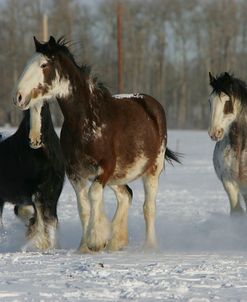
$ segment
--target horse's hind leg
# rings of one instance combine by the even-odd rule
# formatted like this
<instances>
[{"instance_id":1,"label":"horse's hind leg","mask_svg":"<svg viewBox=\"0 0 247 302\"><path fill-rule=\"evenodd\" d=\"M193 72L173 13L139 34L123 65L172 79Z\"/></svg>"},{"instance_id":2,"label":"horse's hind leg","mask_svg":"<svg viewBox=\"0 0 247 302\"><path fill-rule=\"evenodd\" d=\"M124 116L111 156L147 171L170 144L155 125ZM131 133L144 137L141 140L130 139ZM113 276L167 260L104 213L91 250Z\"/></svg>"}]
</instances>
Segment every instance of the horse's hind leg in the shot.
<instances>
[{"instance_id":1,"label":"horse's hind leg","mask_svg":"<svg viewBox=\"0 0 247 302\"><path fill-rule=\"evenodd\" d=\"M112 222L112 238L108 246L109 250L119 250L127 246L128 244L128 209L131 203L132 199L132 190L126 185L113 185L115 186L111 186L117 198L118 206L117 204L117 209Z\"/></svg>"},{"instance_id":2,"label":"horse's hind leg","mask_svg":"<svg viewBox=\"0 0 247 302\"><path fill-rule=\"evenodd\" d=\"M243 210L241 206L240 201L239 191L240 191L239 187L237 183L233 181L223 179L223 181L222 182L229 199L230 203L230 214L234 214L243 213Z\"/></svg>"},{"instance_id":3,"label":"horse's hind leg","mask_svg":"<svg viewBox=\"0 0 247 302\"><path fill-rule=\"evenodd\" d=\"M146 247L149 248L155 248L156 246L156 237L155 228L156 206L156 197L158 186L158 177L156 177L152 175L146 175L143 179L144 186L145 192L145 200L143 208L145 221L146 223Z\"/></svg>"},{"instance_id":4,"label":"horse's hind leg","mask_svg":"<svg viewBox=\"0 0 247 302\"><path fill-rule=\"evenodd\" d=\"M158 187L159 177L164 165L164 156L165 150L162 149L157 158L155 163L148 171L143 177L144 188L145 192L145 200L143 208L144 212L144 216L146 224L146 248L156 248L156 235L155 228L156 206L156 198Z\"/></svg>"}]
</instances>

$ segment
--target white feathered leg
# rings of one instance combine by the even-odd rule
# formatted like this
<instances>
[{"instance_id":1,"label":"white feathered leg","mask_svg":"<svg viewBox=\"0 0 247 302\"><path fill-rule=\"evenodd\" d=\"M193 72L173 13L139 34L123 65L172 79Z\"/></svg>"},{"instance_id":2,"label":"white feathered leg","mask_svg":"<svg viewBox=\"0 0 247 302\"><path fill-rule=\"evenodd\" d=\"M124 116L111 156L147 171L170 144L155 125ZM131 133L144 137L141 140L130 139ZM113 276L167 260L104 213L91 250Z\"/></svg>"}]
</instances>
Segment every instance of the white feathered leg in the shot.
<instances>
[{"instance_id":1,"label":"white feathered leg","mask_svg":"<svg viewBox=\"0 0 247 302\"><path fill-rule=\"evenodd\" d=\"M84 253L89 251L88 250L86 242L86 236L89 222L90 214L90 205L88 197L88 187L87 180L83 180L79 182L71 182L74 188L77 198L77 203L78 211L80 218L82 226L82 232L83 230L81 242L79 247L79 251Z\"/></svg>"},{"instance_id":2,"label":"white feathered leg","mask_svg":"<svg viewBox=\"0 0 247 302\"><path fill-rule=\"evenodd\" d=\"M149 170L143 178L144 187L145 193L145 200L143 208L146 225L146 240L145 244L147 248L154 248L157 246L156 237L155 227L156 209L156 198L158 187L159 177L164 165L165 148L162 146L155 163Z\"/></svg>"},{"instance_id":3,"label":"white feathered leg","mask_svg":"<svg viewBox=\"0 0 247 302\"><path fill-rule=\"evenodd\" d=\"M97 251L101 250L105 248L109 241L111 236L111 232L110 223L106 215L104 207L103 198L103 187L101 183L96 180L92 184L89 190L89 197L90 201L91 209L89 224L87 234L87 245L90 250Z\"/></svg>"},{"instance_id":4,"label":"white feathered leg","mask_svg":"<svg viewBox=\"0 0 247 302\"><path fill-rule=\"evenodd\" d=\"M114 185L116 186L111 186L117 198L117 209L112 222L112 238L109 244L108 248L111 250L120 250L128 245L128 210L131 203L132 198L132 194L131 189L127 187L129 186L123 185Z\"/></svg>"},{"instance_id":5,"label":"white feathered leg","mask_svg":"<svg viewBox=\"0 0 247 302\"><path fill-rule=\"evenodd\" d=\"M222 182L229 199L230 205L230 213L233 214L239 213L243 213L243 210L240 203L239 188L238 184L232 180L232 181L223 179L223 181Z\"/></svg>"}]
</instances>

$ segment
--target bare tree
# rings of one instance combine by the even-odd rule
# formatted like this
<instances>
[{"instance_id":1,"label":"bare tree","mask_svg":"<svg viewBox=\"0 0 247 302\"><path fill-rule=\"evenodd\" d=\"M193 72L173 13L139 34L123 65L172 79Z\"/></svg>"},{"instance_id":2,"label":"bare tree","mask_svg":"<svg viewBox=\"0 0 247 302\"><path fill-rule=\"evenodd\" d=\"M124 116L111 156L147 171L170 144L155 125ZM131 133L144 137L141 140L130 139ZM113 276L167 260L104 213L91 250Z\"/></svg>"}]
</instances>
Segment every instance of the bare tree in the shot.
<instances>
[{"instance_id":1,"label":"bare tree","mask_svg":"<svg viewBox=\"0 0 247 302\"><path fill-rule=\"evenodd\" d=\"M208 72L219 73L223 71L231 71L243 78L247 79L247 69L242 67L247 64L247 21L246 17L247 5L246 0L154 0L123 0L123 62L125 92L142 92L150 94L157 98L166 108L169 127L184 128L203 128L207 127L208 111L207 97L209 92L208 77ZM94 71L113 93L118 92L117 77L117 29L116 0L103 0L97 5L86 5L84 1L78 0L53 0L49 1L41 0L2 0L0 4L0 36L1 40L0 49L1 86L0 91L0 124L10 123L14 126L18 124L22 114L13 107L10 99L12 90L27 58L31 56L34 50L32 36L36 35L42 40L42 16L45 11L48 16L49 24L49 33L58 38L63 35L71 41L71 48L78 62L92 65ZM62 121L62 117L57 107L51 107L55 124L60 125Z\"/></svg>"}]
</instances>

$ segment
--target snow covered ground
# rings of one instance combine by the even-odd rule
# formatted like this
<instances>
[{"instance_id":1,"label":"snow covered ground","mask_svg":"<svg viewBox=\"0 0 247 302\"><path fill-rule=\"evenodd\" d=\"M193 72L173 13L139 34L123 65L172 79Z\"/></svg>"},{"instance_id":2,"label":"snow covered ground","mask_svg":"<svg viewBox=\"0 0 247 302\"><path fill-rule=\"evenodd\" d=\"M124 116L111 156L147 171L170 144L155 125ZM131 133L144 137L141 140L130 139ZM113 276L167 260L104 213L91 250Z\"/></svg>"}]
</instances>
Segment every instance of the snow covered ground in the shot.
<instances>
[{"instance_id":1,"label":"snow covered ground","mask_svg":"<svg viewBox=\"0 0 247 302\"><path fill-rule=\"evenodd\" d=\"M46 253L34 252L20 252L25 242L24 235L25 229L23 225L13 214L13 206L7 205L4 212L4 221L5 229L1 231L0 244L0 301L117 301L121 300L142 301L189 301L193 302L218 301L247 301L247 217L230 217L228 200L220 182L216 178L212 164L212 155L214 144L209 139L206 132L198 131L169 131L168 144L171 149L184 153L183 165L167 166L161 177L157 205L157 232L160 249L156 252L145 252L142 248L144 237L144 222L142 210L143 196L142 184L138 181L131 184L134 194L133 204L130 209L129 222L130 244L126 251L110 253L106 252L91 255L80 255L75 252L81 237L81 228L73 189L67 181L60 199L58 211L60 222L59 238L60 249ZM111 218L116 207L113 193L106 189L105 196L106 207Z\"/></svg>"}]
</instances>

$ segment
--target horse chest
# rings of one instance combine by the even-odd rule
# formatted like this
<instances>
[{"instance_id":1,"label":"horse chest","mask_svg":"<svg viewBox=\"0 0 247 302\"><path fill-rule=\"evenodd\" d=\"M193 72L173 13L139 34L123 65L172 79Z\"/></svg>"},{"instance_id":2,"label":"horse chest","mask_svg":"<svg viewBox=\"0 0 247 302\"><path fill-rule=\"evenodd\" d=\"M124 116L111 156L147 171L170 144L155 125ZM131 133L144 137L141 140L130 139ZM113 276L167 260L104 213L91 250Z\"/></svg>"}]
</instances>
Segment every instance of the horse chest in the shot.
<instances>
[{"instance_id":1,"label":"horse chest","mask_svg":"<svg viewBox=\"0 0 247 302\"><path fill-rule=\"evenodd\" d=\"M77 141L78 142L71 143L66 140L61 140L61 144L64 156L65 162L66 171L70 179L77 181L83 178L89 179L94 177L99 174L100 169L98 164L98 160L88 151L89 145L84 145Z\"/></svg>"}]
</instances>

